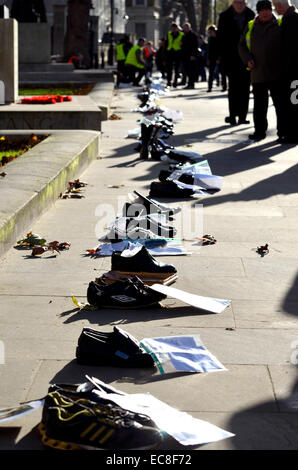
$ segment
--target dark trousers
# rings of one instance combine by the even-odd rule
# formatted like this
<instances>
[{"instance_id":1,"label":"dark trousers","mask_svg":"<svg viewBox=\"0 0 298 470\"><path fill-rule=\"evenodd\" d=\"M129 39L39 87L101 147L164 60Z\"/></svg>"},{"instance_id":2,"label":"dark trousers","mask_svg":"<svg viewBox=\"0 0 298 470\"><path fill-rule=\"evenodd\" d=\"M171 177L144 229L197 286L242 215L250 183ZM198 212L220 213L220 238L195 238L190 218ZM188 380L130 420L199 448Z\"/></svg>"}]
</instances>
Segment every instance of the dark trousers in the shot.
<instances>
[{"instance_id":1,"label":"dark trousers","mask_svg":"<svg viewBox=\"0 0 298 470\"><path fill-rule=\"evenodd\" d=\"M133 85L138 85L140 81L145 74L145 70L143 67L142 69L134 66L132 65L126 65L126 73L128 77L129 81L133 83Z\"/></svg>"},{"instance_id":2,"label":"dark trousers","mask_svg":"<svg viewBox=\"0 0 298 470\"><path fill-rule=\"evenodd\" d=\"M210 59L208 67L209 74L208 79L208 89L212 91L213 81L215 77L216 62L217 61L211 61Z\"/></svg>"},{"instance_id":3,"label":"dark trousers","mask_svg":"<svg viewBox=\"0 0 298 470\"><path fill-rule=\"evenodd\" d=\"M234 69L226 72L228 79L228 91L229 113L230 117L234 118L238 115L240 120L245 120L248 112L249 99L250 87L250 73L244 69L234 70Z\"/></svg>"},{"instance_id":4,"label":"dark trousers","mask_svg":"<svg viewBox=\"0 0 298 470\"><path fill-rule=\"evenodd\" d=\"M277 132L278 136L282 136L281 125L281 100L280 81L273 81L271 82L257 83L253 84L254 105L253 116L254 120L255 132L258 135L265 135L268 127L267 114L269 98L269 93L270 93L275 109L276 113L277 123Z\"/></svg>"},{"instance_id":5,"label":"dark trousers","mask_svg":"<svg viewBox=\"0 0 298 470\"><path fill-rule=\"evenodd\" d=\"M167 51L166 63L167 73L167 84L170 85L172 80L173 71L174 69L174 85L177 85L180 68L181 58L181 52L179 51L169 50L171 51Z\"/></svg>"},{"instance_id":6,"label":"dark trousers","mask_svg":"<svg viewBox=\"0 0 298 470\"><path fill-rule=\"evenodd\" d=\"M188 86L194 86L194 84L195 84L198 72L197 61L196 59L192 60L189 58L187 58L187 59L183 61L185 71L187 79L188 79Z\"/></svg>"}]
</instances>

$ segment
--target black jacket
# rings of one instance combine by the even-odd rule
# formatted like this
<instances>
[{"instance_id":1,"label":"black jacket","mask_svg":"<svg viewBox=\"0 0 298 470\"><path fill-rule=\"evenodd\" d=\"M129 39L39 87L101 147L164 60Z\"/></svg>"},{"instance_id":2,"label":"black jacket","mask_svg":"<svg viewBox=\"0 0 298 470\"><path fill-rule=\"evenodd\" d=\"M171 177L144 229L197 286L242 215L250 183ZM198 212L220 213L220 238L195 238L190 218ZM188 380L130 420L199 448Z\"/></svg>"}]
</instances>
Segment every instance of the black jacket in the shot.
<instances>
[{"instance_id":1,"label":"black jacket","mask_svg":"<svg viewBox=\"0 0 298 470\"><path fill-rule=\"evenodd\" d=\"M210 37L208 38L207 53L207 58L209 61L215 63L218 58L219 54L218 49L218 42L217 37Z\"/></svg>"},{"instance_id":2,"label":"black jacket","mask_svg":"<svg viewBox=\"0 0 298 470\"><path fill-rule=\"evenodd\" d=\"M217 35L219 50L219 57L223 66L225 71L228 73L235 70L246 69L238 53L238 45L241 35L247 24L250 20L254 19L255 14L250 8L246 7L243 13L244 17L244 21L241 28L239 27L235 18L235 10L231 5L229 8L220 14L219 18Z\"/></svg>"},{"instance_id":3,"label":"black jacket","mask_svg":"<svg viewBox=\"0 0 298 470\"><path fill-rule=\"evenodd\" d=\"M182 46L181 48L183 59L189 59L190 56L195 56L195 58L198 54L198 39L197 34L192 31L189 31L186 35L184 32L184 36L182 38Z\"/></svg>"},{"instance_id":4,"label":"black jacket","mask_svg":"<svg viewBox=\"0 0 298 470\"><path fill-rule=\"evenodd\" d=\"M282 69L283 77L287 80L298 80L298 13L294 7L290 7L287 12L283 16L281 26L281 37L282 59Z\"/></svg>"}]
</instances>

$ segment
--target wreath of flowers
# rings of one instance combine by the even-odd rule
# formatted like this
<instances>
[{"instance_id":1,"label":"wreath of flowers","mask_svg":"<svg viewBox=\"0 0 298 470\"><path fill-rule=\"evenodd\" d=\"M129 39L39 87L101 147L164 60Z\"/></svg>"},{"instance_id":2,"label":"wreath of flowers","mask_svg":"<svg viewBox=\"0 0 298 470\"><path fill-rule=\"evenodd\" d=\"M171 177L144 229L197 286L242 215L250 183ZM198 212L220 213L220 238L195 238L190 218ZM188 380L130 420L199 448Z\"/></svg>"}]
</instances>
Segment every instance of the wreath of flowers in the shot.
<instances>
[{"instance_id":1,"label":"wreath of flowers","mask_svg":"<svg viewBox=\"0 0 298 470\"><path fill-rule=\"evenodd\" d=\"M61 102L72 101L72 97L68 96L50 95L45 95L41 96L37 96L29 98L24 98L21 100L21 104L53 104Z\"/></svg>"}]
</instances>

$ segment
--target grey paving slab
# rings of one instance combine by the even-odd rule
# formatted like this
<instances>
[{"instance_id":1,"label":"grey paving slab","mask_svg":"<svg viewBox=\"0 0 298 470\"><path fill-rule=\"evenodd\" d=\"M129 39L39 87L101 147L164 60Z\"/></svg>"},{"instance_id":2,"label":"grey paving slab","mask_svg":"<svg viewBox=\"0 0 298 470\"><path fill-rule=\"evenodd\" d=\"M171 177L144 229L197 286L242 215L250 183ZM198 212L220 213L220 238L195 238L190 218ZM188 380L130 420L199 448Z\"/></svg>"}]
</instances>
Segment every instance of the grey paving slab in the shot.
<instances>
[{"instance_id":1,"label":"grey paving slab","mask_svg":"<svg viewBox=\"0 0 298 470\"><path fill-rule=\"evenodd\" d=\"M131 369L85 366L78 366L75 361L65 362L47 361L43 362L27 395L27 399L31 400L47 389L49 383L69 383L70 378L72 383L80 383L85 380L85 374L95 376L116 388L126 393L149 393L173 407L191 413L198 411L230 412L239 411L256 405L264 400L265 405L261 412L272 412L277 411L277 407L272 390L270 378L266 366L241 366L229 365L227 371L216 372L207 374L193 374L181 373L165 375L160 375L155 369ZM191 390L196 390L195 394Z\"/></svg>"},{"instance_id":2,"label":"grey paving slab","mask_svg":"<svg viewBox=\"0 0 298 470\"><path fill-rule=\"evenodd\" d=\"M29 358L20 358L17 360L14 358L10 358L7 349L7 345L5 341L5 350L4 365L1 361L0 370L0 408L18 405L21 402L26 400L26 395L34 377L40 366L40 361Z\"/></svg>"},{"instance_id":3,"label":"grey paving slab","mask_svg":"<svg viewBox=\"0 0 298 470\"><path fill-rule=\"evenodd\" d=\"M224 450L263 450L267 451L284 450L297 450L297 429L295 416L288 413L275 413L259 412L258 405L246 411L233 414L223 413L196 413L192 416L207 421L226 430L235 434L234 437L217 442L208 444L200 448L201 451Z\"/></svg>"},{"instance_id":4,"label":"grey paving slab","mask_svg":"<svg viewBox=\"0 0 298 470\"><path fill-rule=\"evenodd\" d=\"M291 345L297 338L297 330L289 329L237 329L233 331L215 328L211 329L205 328L200 331L201 338L204 344L208 345L208 349L214 353L223 364L229 363L232 364L277 364L290 365L291 357L292 352Z\"/></svg>"},{"instance_id":5,"label":"grey paving slab","mask_svg":"<svg viewBox=\"0 0 298 470\"><path fill-rule=\"evenodd\" d=\"M270 328L295 329L297 325L298 306L298 302L293 301L282 304L277 298L276 301L246 300L247 301L237 300L233 301L233 311L237 328Z\"/></svg>"},{"instance_id":6,"label":"grey paving slab","mask_svg":"<svg viewBox=\"0 0 298 470\"><path fill-rule=\"evenodd\" d=\"M297 354L298 336L297 339L292 342L291 347L291 364L286 368L279 365L270 365L269 370L278 406L280 411L290 413L288 412L298 413L298 384L297 380L298 376L297 372L298 358Z\"/></svg>"}]
</instances>

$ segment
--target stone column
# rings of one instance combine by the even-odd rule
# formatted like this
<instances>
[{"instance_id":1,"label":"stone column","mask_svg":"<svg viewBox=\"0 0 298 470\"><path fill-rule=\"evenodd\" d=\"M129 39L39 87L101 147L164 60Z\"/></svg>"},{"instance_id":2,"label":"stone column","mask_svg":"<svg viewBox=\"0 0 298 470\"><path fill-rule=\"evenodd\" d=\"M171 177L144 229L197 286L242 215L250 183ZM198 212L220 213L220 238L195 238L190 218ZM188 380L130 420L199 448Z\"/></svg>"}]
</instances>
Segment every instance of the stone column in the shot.
<instances>
[{"instance_id":1,"label":"stone column","mask_svg":"<svg viewBox=\"0 0 298 470\"><path fill-rule=\"evenodd\" d=\"M0 47L0 83L0 104L16 102L18 96L18 22L14 19L0 19L0 44L5 45L5 47ZM4 98L3 95L3 83L4 85Z\"/></svg>"},{"instance_id":2,"label":"stone column","mask_svg":"<svg viewBox=\"0 0 298 470\"><path fill-rule=\"evenodd\" d=\"M63 57L64 51L64 41L66 29L66 5L53 5L53 55L59 55Z\"/></svg>"}]
</instances>

